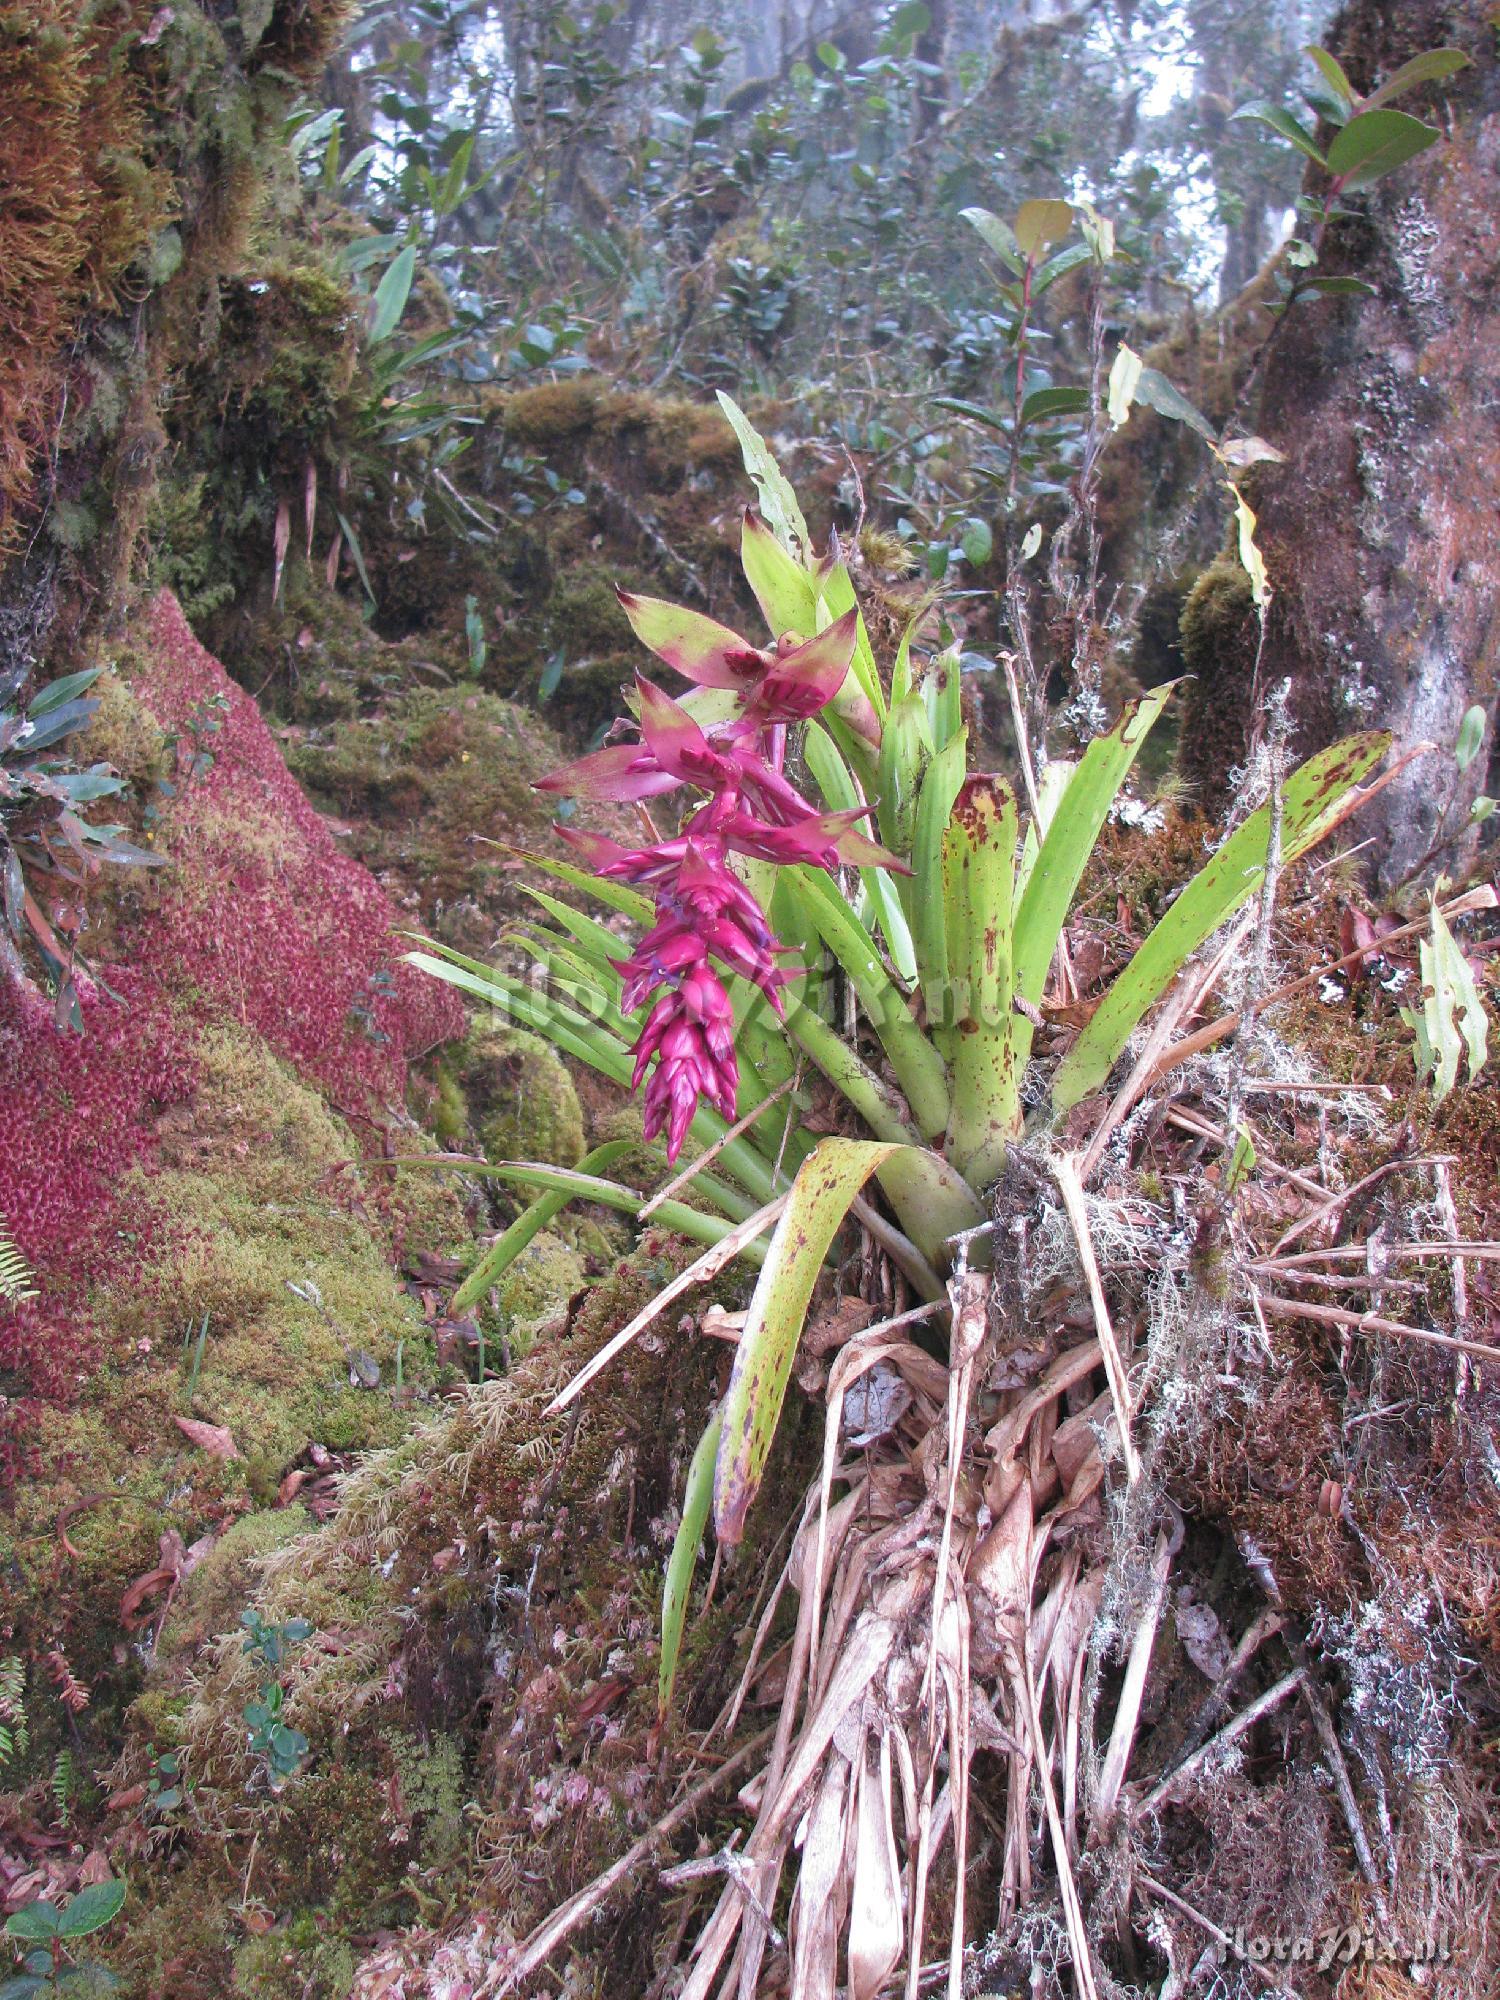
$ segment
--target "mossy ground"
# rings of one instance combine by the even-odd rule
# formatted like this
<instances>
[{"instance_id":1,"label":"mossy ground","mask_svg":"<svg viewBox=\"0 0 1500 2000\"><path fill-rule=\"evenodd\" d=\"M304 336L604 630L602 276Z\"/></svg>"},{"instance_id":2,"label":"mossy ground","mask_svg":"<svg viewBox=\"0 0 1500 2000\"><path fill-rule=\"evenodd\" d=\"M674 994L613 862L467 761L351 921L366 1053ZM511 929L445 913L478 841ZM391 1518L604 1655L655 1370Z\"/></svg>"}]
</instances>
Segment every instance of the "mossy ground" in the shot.
<instances>
[{"instance_id":1,"label":"mossy ground","mask_svg":"<svg viewBox=\"0 0 1500 2000\"><path fill-rule=\"evenodd\" d=\"M132 1580L157 1566L160 1537L175 1533L189 1546L253 1508L275 1507L282 1478L313 1445L343 1456L391 1443L410 1427L415 1399L438 1380L433 1343L391 1264L392 1232L399 1227L409 1250L446 1248L465 1230L461 1212L431 1175L365 1175L355 1136L251 1034L220 1025L198 1043L199 1080L188 1123L165 1133L154 1171L133 1170L121 1194L135 1240L121 1245L120 1271L99 1273L89 1305L112 1338L69 1408L42 1412L37 1448L48 1473L18 1488L10 1525L17 1562L84 1678L113 1671L120 1602ZM237 1455L215 1458L181 1432L179 1418L225 1428ZM381 1371L377 1387L351 1385L351 1356L370 1355ZM398 1348L404 1394L394 1395Z\"/></svg>"},{"instance_id":2,"label":"mossy ground","mask_svg":"<svg viewBox=\"0 0 1500 2000\"><path fill-rule=\"evenodd\" d=\"M179 1746L195 1807L176 1838L174 1867L142 1873L138 1914L112 1960L131 1994L152 1995L170 1966L174 1998L240 1991L336 2000L375 1929L439 1925L480 1898L509 1927L581 1879L643 1825L653 1793L641 1770L641 1743L654 1718L656 1596L682 1470L709 1397L714 1355L685 1338L649 1342L623 1357L574 1417L544 1417L546 1399L692 1252L676 1238L651 1235L575 1300L564 1332L551 1334L507 1377L471 1391L393 1447L370 1454L348 1480L337 1519L310 1536L241 1524L188 1579L137 1709L123 1772L143 1764L146 1742ZM318 1632L282 1669L295 1722L312 1740L306 1769L273 1796L246 1745L239 1711L255 1691L257 1668L234 1637L194 1650L192 1641L231 1606L243 1581L267 1621L307 1617ZM734 1623L732 1587L696 1634L692 1658L701 1669ZM543 1246L543 1267L556 1275L558 1246ZM795 1422L777 1452L800 1450ZM217 1935L202 1917L209 1906L221 1912Z\"/></svg>"}]
</instances>

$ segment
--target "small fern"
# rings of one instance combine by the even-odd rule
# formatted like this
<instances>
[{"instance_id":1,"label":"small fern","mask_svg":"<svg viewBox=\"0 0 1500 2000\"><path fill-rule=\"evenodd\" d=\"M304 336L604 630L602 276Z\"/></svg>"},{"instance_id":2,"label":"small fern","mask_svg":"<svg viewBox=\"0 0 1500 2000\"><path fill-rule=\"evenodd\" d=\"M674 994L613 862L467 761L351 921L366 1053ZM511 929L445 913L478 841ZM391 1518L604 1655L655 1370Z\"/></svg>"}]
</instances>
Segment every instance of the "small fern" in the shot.
<instances>
[{"instance_id":1,"label":"small fern","mask_svg":"<svg viewBox=\"0 0 1500 2000\"><path fill-rule=\"evenodd\" d=\"M0 1767L24 1755L29 1745L29 1720L25 1706L26 1666L19 1657L12 1655L0 1658Z\"/></svg>"},{"instance_id":2,"label":"small fern","mask_svg":"<svg viewBox=\"0 0 1500 2000\"><path fill-rule=\"evenodd\" d=\"M59 1699L72 1714L77 1715L90 1705L91 1689L74 1675L65 1652L60 1644L54 1644L44 1657L48 1672L57 1688Z\"/></svg>"},{"instance_id":3,"label":"small fern","mask_svg":"<svg viewBox=\"0 0 1500 2000\"><path fill-rule=\"evenodd\" d=\"M55 1805L58 1826L66 1831L69 1824L70 1804L76 1785L76 1763L71 1749L65 1748L58 1751L54 1761L49 1782L49 1789Z\"/></svg>"},{"instance_id":4,"label":"small fern","mask_svg":"<svg viewBox=\"0 0 1500 2000\"><path fill-rule=\"evenodd\" d=\"M14 1305L37 1295L34 1274L25 1259L8 1236L0 1219L0 1298Z\"/></svg>"}]
</instances>

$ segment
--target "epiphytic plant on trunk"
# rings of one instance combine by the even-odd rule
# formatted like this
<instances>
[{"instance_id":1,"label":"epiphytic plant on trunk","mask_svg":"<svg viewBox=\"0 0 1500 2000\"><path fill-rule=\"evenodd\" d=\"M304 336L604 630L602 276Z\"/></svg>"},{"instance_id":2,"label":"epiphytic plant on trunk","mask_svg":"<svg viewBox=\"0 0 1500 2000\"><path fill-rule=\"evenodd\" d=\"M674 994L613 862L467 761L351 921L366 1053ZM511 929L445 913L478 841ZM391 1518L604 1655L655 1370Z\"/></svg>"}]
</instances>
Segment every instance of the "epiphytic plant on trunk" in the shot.
<instances>
[{"instance_id":1,"label":"epiphytic plant on trunk","mask_svg":"<svg viewBox=\"0 0 1500 2000\"><path fill-rule=\"evenodd\" d=\"M1053 967L1086 865L1170 688L1144 694L1073 763L1048 763L1023 803L1006 777L971 771L954 654L918 664L906 635L886 675L878 669L837 539L820 560L796 502L762 443L734 410L763 509L744 515L742 563L771 635L760 647L702 616L645 598L621 597L638 637L693 687L677 699L643 678L636 688L637 740L615 744L542 781L544 789L644 803L693 787L707 798L636 849L563 829L585 866L533 856L534 865L639 929L638 943L545 889L529 891L547 920L517 938L545 975L540 983L433 945L413 960L626 1086L647 1080L648 1130L698 1154L652 1213L706 1246L701 1257L616 1335L556 1399L566 1404L671 1301L739 1255L760 1266L725 1393L693 1458L664 1595L660 1703L670 1705L697 1548L709 1518L721 1545L738 1543L762 1479L816 1284L853 1214L909 1290L913 1315L948 1333L946 1365L893 1330L872 1348L853 1341L829 1382L838 1402L883 1361L939 1423L983 1340L988 1198L1016 1142L1043 1137L1106 1083L1137 1027L1197 950L1261 891L1271 851L1290 864L1358 806L1389 739L1366 732L1316 754L1234 830L1172 900L1048 1074L1031 1061ZM813 1494L792 1562L811 1628L749 1849L767 1908L792 1834L786 1815L814 1782L829 1818L826 1843L852 1841L856 1892L837 1921L803 1869L798 1953L828 1954L844 1928L854 1991L874 1994L904 1951L918 1964L926 1867L944 1826L932 1814L936 1740L928 1727L925 1769L878 1729L835 1781L822 1723L882 1671L921 1690L926 1713L966 1714L944 1612L943 1565L903 1570L865 1624L817 1626L852 1521L825 1481ZM614 1140L570 1170L526 1162L492 1162L490 1173L538 1197L475 1268L453 1302L462 1311L571 1199L638 1213L648 1197L608 1175L628 1147ZM905 1786L908 1853L926 1843L894 1930L893 1746ZM706 1995L744 1911L728 1889L688 1990ZM802 1078L815 1069L842 1101L837 1134L808 1131ZM908 1658L904 1632L923 1607L931 1618L931 1657ZM757 1961L765 1936L751 1927L737 1949ZM808 1714L795 1744L791 1721L805 1692ZM873 813L882 845L858 829Z\"/></svg>"}]
</instances>

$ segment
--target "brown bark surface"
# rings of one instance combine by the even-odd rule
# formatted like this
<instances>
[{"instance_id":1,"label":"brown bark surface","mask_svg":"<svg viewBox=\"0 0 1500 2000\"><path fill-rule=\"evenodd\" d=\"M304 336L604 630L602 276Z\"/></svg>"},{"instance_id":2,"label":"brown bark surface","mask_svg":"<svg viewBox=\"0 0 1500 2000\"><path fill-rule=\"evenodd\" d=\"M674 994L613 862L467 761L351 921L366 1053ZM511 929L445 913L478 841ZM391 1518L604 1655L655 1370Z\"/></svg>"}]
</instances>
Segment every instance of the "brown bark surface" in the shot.
<instances>
[{"instance_id":1,"label":"brown bark surface","mask_svg":"<svg viewBox=\"0 0 1500 2000\"><path fill-rule=\"evenodd\" d=\"M1358 90L1367 91L1415 52L1445 44L1465 48L1475 64L1435 92L1414 92L1400 104L1443 125L1443 141L1348 205L1364 212L1329 228L1320 268L1357 274L1375 287L1375 297L1302 302L1293 308L1268 357L1259 427L1290 461L1261 491L1261 539L1277 594L1270 615L1262 685L1290 675L1301 750L1371 722L1392 728L1402 744L1428 739L1450 751L1466 706L1478 700L1494 709L1500 659L1500 79L1490 0L1355 0L1336 20L1329 41ZM1382 881L1398 882L1428 849L1455 779L1450 759L1424 757L1388 792L1377 852ZM1483 758L1470 766L1460 807L1487 782ZM1308 185L1327 185L1314 168Z\"/></svg>"}]
</instances>

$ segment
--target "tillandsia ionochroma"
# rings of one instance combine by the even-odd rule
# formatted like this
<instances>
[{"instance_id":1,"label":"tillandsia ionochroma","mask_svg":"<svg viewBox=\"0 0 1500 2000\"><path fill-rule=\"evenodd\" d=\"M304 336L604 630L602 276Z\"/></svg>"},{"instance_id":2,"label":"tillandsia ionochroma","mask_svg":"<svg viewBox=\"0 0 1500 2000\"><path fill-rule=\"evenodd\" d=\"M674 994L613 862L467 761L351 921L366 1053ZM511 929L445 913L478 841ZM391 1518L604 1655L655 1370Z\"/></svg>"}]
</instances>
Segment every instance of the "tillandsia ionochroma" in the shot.
<instances>
[{"instance_id":1,"label":"tillandsia ionochroma","mask_svg":"<svg viewBox=\"0 0 1500 2000\"><path fill-rule=\"evenodd\" d=\"M737 1542L766 1465L814 1285L839 1231L873 1176L885 1201L860 1213L917 1294L940 1301L954 1234L982 1222L1007 1149L1029 1124L1039 1134L1104 1087L1136 1028L1191 955L1262 889L1273 834L1270 804L1248 813L1173 898L1048 1077L1027 1073L1050 969L1093 847L1171 688L1145 693L1073 763L1050 762L1028 813L1004 776L970 772L955 658L914 662L908 633L885 674L878 669L837 541L818 559L795 498L763 442L726 398L763 510L745 515L741 560L774 644L756 649L700 615L626 597L624 609L647 646L698 683L678 701L641 682L639 742L612 746L545 782L619 799L660 797L688 782L709 795L675 835L635 850L571 834L583 866L533 855L535 866L640 927L641 943L622 961L617 931L544 889L528 891L546 918L516 940L547 975L540 983L433 945L413 959L628 1088L652 1060L653 1117L675 1151L689 1137L714 1157L653 1210L657 1220L707 1247L669 1295L738 1254L760 1267L726 1389L692 1463L664 1598L661 1702L670 1701L694 1557L710 1513L720 1542ZM498 1161L488 1171L537 1197L476 1265L452 1303L465 1310L571 1199L638 1213L648 1197L608 1175L630 1147L612 1140L572 1168ZM1321 750L1285 778L1280 797L1279 856L1293 862L1364 802L1360 784L1387 755L1388 737L1368 731ZM860 1137L808 1132L795 1082L799 1062L822 1073ZM667 1299L642 1311L557 1399L566 1403ZM833 968L856 1001L853 1034L833 1025ZM793 731L817 804L787 782ZM883 848L857 828L873 804Z\"/></svg>"},{"instance_id":2,"label":"tillandsia ionochroma","mask_svg":"<svg viewBox=\"0 0 1500 2000\"><path fill-rule=\"evenodd\" d=\"M753 983L780 1017L786 974L774 963L779 947L757 898L730 866L731 855L786 864L806 862L834 873L842 862L906 871L906 865L857 828L874 807L819 812L784 775L788 726L810 719L832 701L848 678L857 640L858 613L851 609L816 637L785 633L771 646L760 649L700 613L621 591L619 600L638 637L665 663L699 688L721 690L730 698L724 718L702 727L682 704L642 675L636 676L639 742L606 747L539 780L539 790L605 800L639 802L689 785L709 794L674 835L631 850L604 836L557 828L600 877L639 885L652 895L656 921L625 961L610 961L622 977L621 1012L634 1012L651 994L660 994L633 1046L633 1089L655 1062L646 1090L644 1135L648 1142L666 1129L668 1162L676 1162L702 1097L733 1120L739 1083L733 1008L713 960Z\"/></svg>"}]
</instances>

